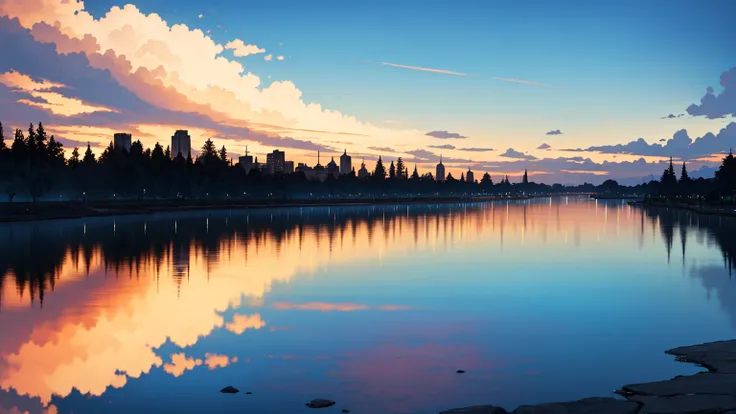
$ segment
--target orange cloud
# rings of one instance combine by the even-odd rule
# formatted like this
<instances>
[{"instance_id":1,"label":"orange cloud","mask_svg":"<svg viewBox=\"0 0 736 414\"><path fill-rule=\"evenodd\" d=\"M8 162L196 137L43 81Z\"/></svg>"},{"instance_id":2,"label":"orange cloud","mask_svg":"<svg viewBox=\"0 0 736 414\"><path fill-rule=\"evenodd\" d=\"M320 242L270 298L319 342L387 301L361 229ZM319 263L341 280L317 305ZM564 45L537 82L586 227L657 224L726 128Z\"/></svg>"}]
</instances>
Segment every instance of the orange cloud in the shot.
<instances>
[{"instance_id":1,"label":"orange cloud","mask_svg":"<svg viewBox=\"0 0 736 414\"><path fill-rule=\"evenodd\" d=\"M171 363L166 363L163 367L164 371L176 377L181 376L185 372L193 369L197 366L201 366L203 362L201 359L195 359L191 357L187 357L184 353L179 353L175 354L172 354L171 359L172 359Z\"/></svg>"},{"instance_id":2,"label":"orange cloud","mask_svg":"<svg viewBox=\"0 0 736 414\"><path fill-rule=\"evenodd\" d=\"M223 368L233 363L239 362L237 357L230 358L226 355L222 355L212 354L206 353L205 365L211 370L218 368Z\"/></svg>"},{"instance_id":3,"label":"orange cloud","mask_svg":"<svg viewBox=\"0 0 736 414\"><path fill-rule=\"evenodd\" d=\"M338 304L319 302L311 302L309 303L300 304L286 303L277 303L272 306L278 310L303 310L329 312L332 311L349 312L353 311L366 310L371 309L365 305L348 303Z\"/></svg>"},{"instance_id":4,"label":"orange cloud","mask_svg":"<svg viewBox=\"0 0 736 414\"><path fill-rule=\"evenodd\" d=\"M260 314L248 315L243 315L235 314L232 322L227 323L225 326L227 330L234 333L238 335L242 334L245 330L250 329L259 329L265 326L267 324L261 319Z\"/></svg>"}]
</instances>

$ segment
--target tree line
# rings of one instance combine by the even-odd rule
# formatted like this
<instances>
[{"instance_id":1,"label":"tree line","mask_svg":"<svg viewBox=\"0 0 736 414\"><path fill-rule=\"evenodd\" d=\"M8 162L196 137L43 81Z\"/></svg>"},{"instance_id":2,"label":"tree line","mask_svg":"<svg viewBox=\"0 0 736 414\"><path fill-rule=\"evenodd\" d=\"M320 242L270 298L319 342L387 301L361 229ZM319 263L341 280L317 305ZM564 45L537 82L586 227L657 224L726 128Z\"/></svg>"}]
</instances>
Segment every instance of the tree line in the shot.
<instances>
[{"instance_id":1,"label":"tree line","mask_svg":"<svg viewBox=\"0 0 736 414\"><path fill-rule=\"evenodd\" d=\"M690 179L683 164L683 173L678 181L672 163L659 180L630 187L620 186L614 179L597 186L586 184L576 186L550 185L531 182L526 170L520 182L512 183L506 175L497 184L487 172L471 183L462 172L459 179L449 173L444 182L438 182L431 172L420 174L415 166L412 173L400 156L386 168L380 156L367 179L359 179L354 172L336 177L328 174L324 181L308 180L305 174L298 172L290 174L263 174L256 168L248 173L230 158L224 145L218 150L213 141L208 138L197 157L177 155L173 158L169 147L156 143L153 149L143 147L139 140L132 143L129 151L115 148L112 142L98 157L88 144L85 149L74 148L66 159L63 145L45 131L43 124L30 125L27 131L16 129L11 144L7 144L0 122L0 187L9 202L21 196L33 201L46 200L172 199L177 198L204 199L248 198L253 197L290 198L330 196L375 196L493 194L535 194L566 192L632 193L666 195L696 195L700 197L713 197L714 192L732 196L736 190L736 166L731 153L724 161L714 180Z\"/></svg>"}]
</instances>

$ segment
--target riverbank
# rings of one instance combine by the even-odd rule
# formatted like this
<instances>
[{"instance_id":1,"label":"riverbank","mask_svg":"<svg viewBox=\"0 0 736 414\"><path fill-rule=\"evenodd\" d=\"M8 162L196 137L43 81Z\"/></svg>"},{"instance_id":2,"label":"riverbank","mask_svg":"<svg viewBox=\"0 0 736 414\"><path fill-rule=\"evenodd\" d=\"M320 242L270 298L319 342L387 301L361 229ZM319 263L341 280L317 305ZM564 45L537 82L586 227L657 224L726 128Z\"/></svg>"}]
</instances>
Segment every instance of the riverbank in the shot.
<instances>
[{"instance_id":1,"label":"riverbank","mask_svg":"<svg viewBox=\"0 0 736 414\"><path fill-rule=\"evenodd\" d=\"M407 204L439 204L496 201L526 200L531 196L511 196L509 197L388 197L335 198L292 200L255 199L249 200L135 200L72 202L5 203L0 203L0 222L10 222L61 219L69 219L89 217L128 215L207 210L253 209L295 207L363 206L368 205Z\"/></svg>"},{"instance_id":2,"label":"riverbank","mask_svg":"<svg viewBox=\"0 0 736 414\"><path fill-rule=\"evenodd\" d=\"M650 202L632 202L631 205L640 205L645 207L668 208L672 208L688 210L700 214L718 215L727 216L732 216L736 217L736 206L722 207L692 205L683 203L672 203Z\"/></svg>"},{"instance_id":3,"label":"riverbank","mask_svg":"<svg viewBox=\"0 0 736 414\"><path fill-rule=\"evenodd\" d=\"M708 370L691 376L678 376L669 380L646 383L625 385L614 393L624 396L623 400L611 398L590 398L569 402L551 403L519 407L511 413L518 414L686 414L736 413L736 340L729 340L676 348L666 351L667 354L675 356L678 361L698 364ZM444 411L439 414L509 414L504 408L493 406L475 406Z\"/></svg>"}]
</instances>

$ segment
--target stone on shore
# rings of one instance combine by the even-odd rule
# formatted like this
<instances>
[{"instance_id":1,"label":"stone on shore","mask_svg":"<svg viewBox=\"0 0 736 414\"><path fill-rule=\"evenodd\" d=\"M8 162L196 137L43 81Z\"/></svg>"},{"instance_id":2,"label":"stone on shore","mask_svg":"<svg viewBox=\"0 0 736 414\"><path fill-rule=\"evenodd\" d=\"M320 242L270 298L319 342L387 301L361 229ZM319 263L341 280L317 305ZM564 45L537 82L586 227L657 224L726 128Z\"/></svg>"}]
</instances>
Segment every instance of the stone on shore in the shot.
<instances>
[{"instance_id":1,"label":"stone on shore","mask_svg":"<svg viewBox=\"0 0 736 414\"><path fill-rule=\"evenodd\" d=\"M239 390L231 386L228 386L220 390L221 393L233 394L239 392Z\"/></svg>"},{"instance_id":2,"label":"stone on shore","mask_svg":"<svg viewBox=\"0 0 736 414\"><path fill-rule=\"evenodd\" d=\"M639 410L640 405L634 402L619 400L611 398L588 398L576 401L550 403L535 405L520 406L512 414L636 414Z\"/></svg>"},{"instance_id":3,"label":"stone on shore","mask_svg":"<svg viewBox=\"0 0 736 414\"><path fill-rule=\"evenodd\" d=\"M712 372L705 372L689 376L682 376L669 380L638 384L631 384L623 387L623 391L639 395L665 397L689 394L736 394L736 375L732 374L724 374Z\"/></svg>"},{"instance_id":4,"label":"stone on shore","mask_svg":"<svg viewBox=\"0 0 736 414\"><path fill-rule=\"evenodd\" d=\"M700 365L712 371L723 373L736 373L736 340L730 340L726 341L721 341L691 346L680 347L669 350L665 353L677 356L679 361L695 363Z\"/></svg>"},{"instance_id":5,"label":"stone on shore","mask_svg":"<svg viewBox=\"0 0 736 414\"><path fill-rule=\"evenodd\" d=\"M708 413L722 413L732 410L736 410L736 398L732 395L684 395L673 397L640 396L638 395L627 397L631 400L643 404L640 413L653 414L685 414Z\"/></svg>"},{"instance_id":6,"label":"stone on shore","mask_svg":"<svg viewBox=\"0 0 736 414\"><path fill-rule=\"evenodd\" d=\"M335 401L330 400L326 399L313 399L313 400L306 404L309 408L324 408L332 406L336 404Z\"/></svg>"},{"instance_id":7,"label":"stone on shore","mask_svg":"<svg viewBox=\"0 0 736 414\"><path fill-rule=\"evenodd\" d=\"M446 411L441 412L440 414L509 414L504 408L490 405L485 405L483 406L474 406L463 408L454 409Z\"/></svg>"}]
</instances>

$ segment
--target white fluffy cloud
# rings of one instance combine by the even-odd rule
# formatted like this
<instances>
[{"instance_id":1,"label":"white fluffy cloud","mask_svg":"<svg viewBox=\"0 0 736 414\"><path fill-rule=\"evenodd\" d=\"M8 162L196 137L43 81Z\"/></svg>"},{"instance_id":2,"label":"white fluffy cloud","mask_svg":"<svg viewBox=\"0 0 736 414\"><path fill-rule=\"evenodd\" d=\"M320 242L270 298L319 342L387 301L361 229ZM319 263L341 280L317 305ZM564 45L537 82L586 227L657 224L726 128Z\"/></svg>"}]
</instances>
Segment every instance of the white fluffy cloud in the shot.
<instances>
[{"instance_id":1,"label":"white fluffy cloud","mask_svg":"<svg viewBox=\"0 0 736 414\"><path fill-rule=\"evenodd\" d=\"M266 50L264 48L260 48L256 45L249 44L245 44L243 40L239 39L234 39L236 40L231 41L225 45L225 49L232 50L235 57L243 57L256 54L265 53Z\"/></svg>"}]
</instances>

